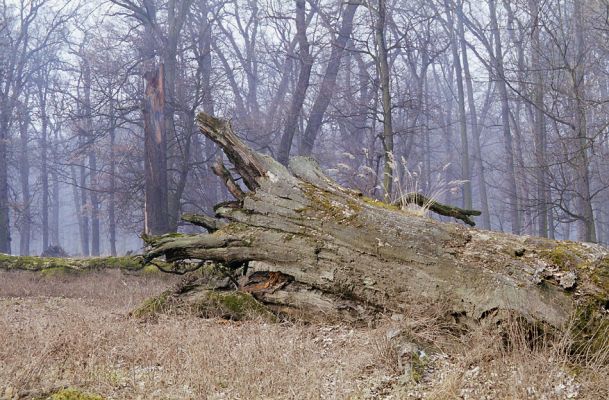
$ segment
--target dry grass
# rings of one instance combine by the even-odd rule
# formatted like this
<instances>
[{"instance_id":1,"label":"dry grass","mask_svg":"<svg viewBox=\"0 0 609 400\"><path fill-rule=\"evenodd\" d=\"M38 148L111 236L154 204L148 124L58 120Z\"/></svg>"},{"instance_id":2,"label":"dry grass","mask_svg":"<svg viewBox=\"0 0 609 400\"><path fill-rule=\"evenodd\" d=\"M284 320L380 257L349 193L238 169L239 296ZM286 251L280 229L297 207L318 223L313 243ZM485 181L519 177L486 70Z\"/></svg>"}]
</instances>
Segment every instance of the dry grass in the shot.
<instances>
[{"instance_id":1,"label":"dry grass","mask_svg":"<svg viewBox=\"0 0 609 400\"><path fill-rule=\"evenodd\" d=\"M270 324L263 321L232 322L175 315L145 321L128 317L128 313L146 298L159 293L174 283L166 277L126 276L116 272L43 278L31 273L0 273L0 398L63 387L74 387L112 399L363 399L371 398L414 399L609 399L609 373L594 357L576 364L570 362L566 350L569 338L557 342L539 341L534 347L524 338L528 335L517 322L507 326L502 335L494 329L481 327L464 336L456 335L455 326L445 322L441 305L415 307L411 313L389 319L376 328L353 329L349 327L283 324ZM416 359L400 350L409 341L420 343L427 355ZM402 374L403 369L417 362L417 381L412 373Z\"/></svg>"},{"instance_id":2,"label":"dry grass","mask_svg":"<svg viewBox=\"0 0 609 400\"><path fill-rule=\"evenodd\" d=\"M127 316L128 312L146 297L157 293L170 284L157 279L127 277L116 274L40 279L24 274L3 274L0 280L0 392L21 392L66 386L78 387L114 399L197 399L210 398L251 399L274 398L344 398L358 389L356 377L366 366L371 356L369 332L337 327L308 327L258 322L239 323L183 317L160 317L154 322L144 322Z\"/></svg>"},{"instance_id":3,"label":"dry grass","mask_svg":"<svg viewBox=\"0 0 609 400\"><path fill-rule=\"evenodd\" d=\"M428 398L439 399L479 399L483 398L502 399L609 399L609 373L605 359L594 357L584 360L575 361L570 352L572 339L569 334L556 338L551 338L541 335L532 341L531 326L515 319L507 321L500 331L494 327L480 327L462 338L461 345L453 349L450 359L444 360L447 373L428 393Z\"/></svg>"}]
</instances>

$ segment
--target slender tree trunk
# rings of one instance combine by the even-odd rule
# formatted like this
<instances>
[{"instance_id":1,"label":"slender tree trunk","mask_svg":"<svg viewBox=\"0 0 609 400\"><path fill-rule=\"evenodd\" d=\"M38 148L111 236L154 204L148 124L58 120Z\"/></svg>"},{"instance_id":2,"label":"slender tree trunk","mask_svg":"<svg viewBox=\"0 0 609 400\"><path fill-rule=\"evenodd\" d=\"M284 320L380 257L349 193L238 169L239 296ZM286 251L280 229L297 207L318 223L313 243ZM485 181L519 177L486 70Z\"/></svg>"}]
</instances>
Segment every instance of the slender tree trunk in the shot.
<instances>
[{"instance_id":1,"label":"slender tree trunk","mask_svg":"<svg viewBox=\"0 0 609 400\"><path fill-rule=\"evenodd\" d=\"M306 95L309 84L310 75L313 63L313 59L310 53L308 40L306 35L305 0L296 0L296 23L299 52L300 70L296 86L292 98L289 110L287 115L285 128L281 140L277 155L278 161L287 166L294 137Z\"/></svg>"},{"instance_id":2,"label":"slender tree trunk","mask_svg":"<svg viewBox=\"0 0 609 400\"><path fill-rule=\"evenodd\" d=\"M113 100L110 103L110 128L109 132L110 146L110 166L109 187L108 210L108 224L109 236L110 252L112 256L117 256L116 243L116 235L117 231L116 222L116 175L117 171L116 166L116 154L115 150L116 130L114 111L115 104Z\"/></svg>"},{"instance_id":3,"label":"slender tree trunk","mask_svg":"<svg viewBox=\"0 0 609 400\"><path fill-rule=\"evenodd\" d=\"M578 240L589 242L596 242L596 234L591 195L590 186L589 159L588 155L589 141L587 133L586 108L585 99L585 69L587 60L584 41L584 20L582 8L584 1L575 1L574 6L575 46L576 58L573 74L574 114L574 120L575 132L577 140L577 161L576 170L578 183L577 184L577 205L578 213L582 216L578 223Z\"/></svg>"},{"instance_id":4,"label":"slender tree trunk","mask_svg":"<svg viewBox=\"0 0 609 400\"><path fill-rule=\"evenodd\" d=\"M533 103L535 108L533 118L533 127L535 150L536 167L535 171L537 191L537 227L538 235L544 237L548 237L548 218L548 208L546 171L547 167L546 158L546 140L543 97L544 99L543 74L540 58L541 52L540 34L541 26L539 22L539 13L540 5L539 0L529 0L528 4L532 22L531 43L531 68L533 72L534 82Z\"/></svg>"},{"instance_id":5,"label":"slender tree trunk","mask_svg":"<svg viewBox=\"0 0 609 400\"><path fill-rule=\"evenodd\" d=\"M384 158L383 177L383 191L385 201L390 201L392 192L393 178L395 164L394 153L394 142L391 105L392 101L390 87L390 75L385 31L386 27L386 0L378 0L378 8L374 26L376 53L376 65L380 83L380 87L382 95L383 125L383 131L382 138Z\"/></svg>"},{"instance_id":6,"label":"slender tree trunk","mask_svg":"<svg viewBox=\"0 0 609 400\"><path fill-rule=\"evenodd\" d=\"M429 80L424 76L424 106L426 111L425 114L425 126L423 132L423 148L425 184L425 192L429 195L431 194L432 186L431 161L431 147L430 138L431 122L429 109L430 105Z\"/></svg>"},{"instance_id":7,"label":"slender tree trunk","mask_svg":"<svg viewBox=\"0 0 609 400\"><path fill-rule=\"evenodd\" d=\"M60 165L58 146L61 129L61 124L56 124L53 129L53 138L51 146L50 146L52 158L52 163L53 167L51 171L51 178L52 183L51 194L52 192L51 202L50 238L50 242L52 246L61 246L59 233L60 233L59 223L60 215L60 187L58 166Z\"/></svg>"},{"instance_id":8,"label":"slender tree trunk","mask_svg":"<svg viewBox=\"0 0 609 400\"><path fill-rule=\"evenodd\" d=\"M480 226L484 229L489 229L491 228L487 189L486 184L486 173L483 162L480 140L481 129L478 120L477 109L474 96L473 81L470 71L467 50L467 45L465 37L462 9L460 9L458 15L458 30L461 48L461 53L463 64L463 71L466 85L470 124L472 133L474 157L478 181L478 188L480 199L481 218L482 222Z\"/></svg>"},{"instance_id":9,"label":"slender tree trunk","mask_svg":"<svg viewBox=\"0 0 609 400\"><path fill-rule=\"evenodd\" d=\"M497 20L496 5L496 0L489 0L489 8L491 27L493 32L495 49L492 59L494 66L494 72L501 103L501 116L503 128L504 143L507 165L508 203L510 214L512 233L518 234L521 230L519 207L515 174L515 170L514 155L510 122L509 101L503 61L503 52L501 38Z\"/></svg>"},{"instance_id":10,"label":"slender tree trunk","mask_svg":"<svg viewBox=\"0 0 609 400\"><path fill-rule=\"evenodd\" d=\"M53 171L51 174L52 182L52 190L51 210L50 233L50 241L51 245L56 246L61 246L59 236L59 225L60 203L60 189L59 176L57 171ZM54 164L57 165L57 158L56 153L54 156L55 160Z\"/></svg>"},{"instance_id":11,"label":"slender tree trunk","mask_svg":"<svg viewBox=\"0 0 609 400\"><path fill-rule=\"evenodd\" d=\"M341 26L332 44L332 48L330 58L316 99L310 113L299 151L300 155L310 155L323 121L323 117L329 105L335 91L337 78L342 56L344 52L353 29L353 19L359 3L347 3L344 9Z\"/></svg>"},{"instance_id":12,"label":"slender tree trunk","mask_svg":"<svg viewBox=\"0 0 609 400\"><path fill-rule=\"evenodd\" d=\"M8 127L9 129L8 115L6 115L6 109L0 111L0 144L0 253L11 254L11 243L9 209L9 204L8 171L7 153L8 143Z\"/></svg>"},{"instance_id":13,"label":"slender tree trunk","mask_svg":"<svg viewBox=\"0 0 609 400\"><path fill-rule=\"evenodd\" d=\"M89 187L91 214L91 255L96 256L100 256L100 220L99 216L100 212L100 205L98 193L97 162L97 157L94 144L92 144L90 148L89 155L90 183Z\"/></svg>"},{"instance_id":14,"label":"slender tree trunk","mask_svg":"<svg viewBox=\"0 0 609 400\"><path fill-rule=\"evenodd\" d=\"M41 192L42 236L42 251L45 251L49 246L49 190L48 157L48 121L46 113L46 103L45 94L41 93L40 95L41 121L41 136L40 140L41 166Z\"/></svg>"},{"instance_id":15,"label":"slender tree trunk","mask_svg":"<svg viewBox=\"0 0 609 400\"><path fill-rule=\"evenodd\" d=\"M28 152L28 130L30 122L30 112L26 109L28 103L26 99L22 112L20 124L20 149L19 166L23 208L19 233L20 233L20 255L30 255L31 226L31 200L29 180L30 166Z\"/></svg>"},{"instance_id":16,"label":"slender tree trunk","mask_svg":"<svg viewBox=\"0 0 609 400\"><path fill-rule=\"evenodd\" d=\"M459 119L459 126L461 145L461 149L460 153L461 159L461 179L465 181L462 186L463 204L464 208L468 209L472 209L472 200L471 177L469 161L469 149L467 131L467 121L465 107L465 93L463 83L463 73L459 53L459 46L457 34L453 17L448 0L445 0L445 6L451 43L453 62L455 69L457 88ZM463 29L462 24L459 24L459 34ZM460 3L457 7L461 7Z\"/></svg>"},{"instance_id":17,"label":"slender tree trunk","mask_svg":"<svg viewBox=\"0 0 609 400\"><path fill-rule=\"evenodd\" d=\"M84 156L79 167L80 173L79 177L80 181L80 213L82 222L81 239L81 249L84 256L90 256L90 238L89 215L89 204L87 196L87 184L86 175L85 158Z\"/></svg>"},{"instance_id":18,"label":"slender tree trunk","mask_svg":"<svg viewBox=\"0 0 609 400\"><path fill-rule=\"evenodd\" d=\"M84 257L84 246L82 238L84 237L83 220L82 211L80 205L80 197L77 171L75 165L70 165L70 171L72 187L72 193L75 213L73 214L76 216L78 225L78 233L81 245L81 253Z\"/></svg>"},{"instance_id":19,"label":"slender tree trunk","mask_svg":"<svg viewBox=\"0 0 609 400\"><path fill-rule=\"evenodd\" d=\"M88 59L84 55L82 65L84 98L83 99L84 123L84 132L82 132L87 141L89 170L89 183L88 190L81 193L85 194L89 193L90 201L87 211L90 212L91 220L91 255L96 256L100 256L100 230L99 209L100 207L98 195L98 182L97 159L95 137L93 130L91 91L92 83L91 68Z\"/></svg>"}]
</instances>

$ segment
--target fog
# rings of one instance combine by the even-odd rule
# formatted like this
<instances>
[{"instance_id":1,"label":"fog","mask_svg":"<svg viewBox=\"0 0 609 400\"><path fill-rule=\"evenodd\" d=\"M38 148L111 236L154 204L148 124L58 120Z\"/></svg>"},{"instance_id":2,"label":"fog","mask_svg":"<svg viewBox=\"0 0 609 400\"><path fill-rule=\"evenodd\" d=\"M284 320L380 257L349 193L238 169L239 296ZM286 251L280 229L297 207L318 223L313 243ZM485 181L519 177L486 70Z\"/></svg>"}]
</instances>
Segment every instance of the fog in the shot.
<instances>
[{"instance_id":1,"label":"fog","mask_svg":"<svg viewBox=\"0 0 609 400\"><path fill-rule=\"evenodd\" d=\"M313 156L332 178L371 197L391 202L410 192L420 192L444 203L482 211L477 227L523 234L602 243L609 243L609 2L605 0L520 0L514 1L420 0L122 0L100 1L14 0L0 4L0 253L40 255L47 247L60 246L70 255L122 254L141 251L140 233L194 232L198 229L179 220L185 212L213 215L213 205L232 198L210 168L220 154L214 144L198 132L194 117L201 111L227 119L250 146L283 162L296 155Z\"/></svg>"}]
</instances>

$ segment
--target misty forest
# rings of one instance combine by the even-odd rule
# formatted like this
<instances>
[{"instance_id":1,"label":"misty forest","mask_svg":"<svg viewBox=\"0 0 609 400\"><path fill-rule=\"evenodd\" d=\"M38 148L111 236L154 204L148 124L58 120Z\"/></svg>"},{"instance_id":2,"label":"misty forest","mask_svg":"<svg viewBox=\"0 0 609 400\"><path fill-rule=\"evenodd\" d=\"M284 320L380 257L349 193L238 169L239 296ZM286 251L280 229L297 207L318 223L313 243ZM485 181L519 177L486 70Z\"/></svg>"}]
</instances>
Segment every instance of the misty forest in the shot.
<instances>
[{"instance_id":1,"label":"misty forest","mask_svg":"<svg viewBox=\"0 0 609 400\"><path fill-rule=\"evenodd\" d=\"M609 151L609 4L608 0L6 0L0 4L0 310L0 329L23 334L0 336L0 398L80 399L127 398L263 398L609 399Z\"/></svg>"},{"instance_id":2,"label":"misty forest","mask_svg":"<svg viewBox=\"0 0 609 400\"><path fill-rule=\"evenodd\" d=\"M50 246L61 246L71 255L117 254L142 247L137 236L144 230L145 200L149 195L154 217L147 225L153 234L187 230L180 221L181 213L211 212L213 205L229 197L210 168L219 154L213 142L198 134L194 115L200 111L230 119L239 136L254 148L285 163L290 155L312 155L332 178L371 197L395 199L405 192L419 192L448 204L482 211L475 223L481 228L546 237L605 243L609 241L608 187L609 5L603 1L390 1L377 3L329 1L116 1L102 2L4 1L0 23L0 252L36 256ZM144 145L148 94L161 73L163 82L162 144L155 152ZM156 191L147 185L145 162L147 155L161 185Z\"/></svg>"}]
</instances>

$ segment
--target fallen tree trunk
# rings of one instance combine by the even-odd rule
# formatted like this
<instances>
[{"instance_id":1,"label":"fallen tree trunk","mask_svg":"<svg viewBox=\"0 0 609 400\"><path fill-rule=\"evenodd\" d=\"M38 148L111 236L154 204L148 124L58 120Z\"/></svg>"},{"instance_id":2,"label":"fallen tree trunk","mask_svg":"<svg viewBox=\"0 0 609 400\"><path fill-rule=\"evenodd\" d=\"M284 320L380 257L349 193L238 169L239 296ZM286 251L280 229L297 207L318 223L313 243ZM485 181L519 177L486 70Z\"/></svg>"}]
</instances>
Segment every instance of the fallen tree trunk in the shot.
<instances>
[{"instance_id":1,"label":"fallen tree trunk","mask_svg":"<svg viewBox=\"0 0 609 400\"><path fill-rule=\"evenodd\" d=\"M364 197L359 192L344 188L326 176L311 158L296 157L285 167L268 156L256 153L236 137L229 123L201 113L197 120L201 132L221 146L249 192L240 195L236 202L216 207L216 216L223 224L210 223L209 217L203 219L202 226L213 226L212 233L192 236L155 238L151 243L148 259L164 255L168 261L189 260L211 260L233 268L243 266L247 273L241 280L239 290L247 292L279 314L329 318L349 321L368 320L379 312L402 313L414 301L445 302L450 313L461 322L471 323L510 312L558 328L565 327L577 310L583 310L604 322L609 299L609 253L606 248L594 244L554 241L540 238L477 230L454 224L442 223L401 210L397 207ZM227 171L221 168L224 181Z\"/></svg>"},{"instance_id":2,"label":"fallen tree trunk","mask_svg":"<svg viewBox=\"0 0 609 400\"><path fill-rule=\"evenodd\" d=\"M0 270L13 271L18 270L36 272L52 269L61 269L79 271L90 270L113 269L117 269L134 271L143 269L145 265L142 256L102 257L80 258L58 257L15 256L8 255L0 253Z\"/></svg>"}]
</instances>

